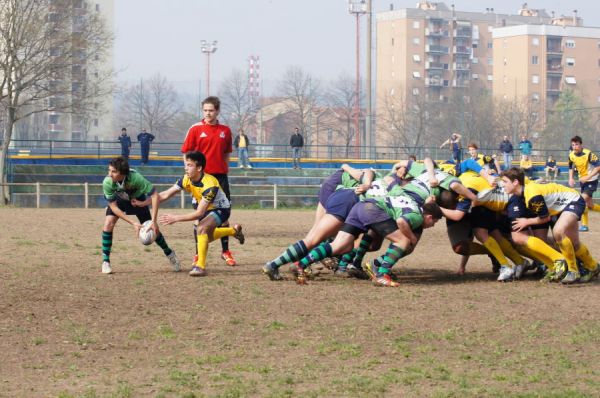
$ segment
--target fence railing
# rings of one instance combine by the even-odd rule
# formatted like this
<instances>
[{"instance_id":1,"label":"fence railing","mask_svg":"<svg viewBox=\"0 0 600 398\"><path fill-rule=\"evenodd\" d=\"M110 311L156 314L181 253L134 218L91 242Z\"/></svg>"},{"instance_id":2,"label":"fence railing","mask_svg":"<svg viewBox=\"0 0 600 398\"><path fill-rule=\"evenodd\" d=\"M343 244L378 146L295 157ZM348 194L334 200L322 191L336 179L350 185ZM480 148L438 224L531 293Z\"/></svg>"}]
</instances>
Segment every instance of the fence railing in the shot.
<instances>
[{"instance_id":1,"label":"fence railing","mask_svg":"<svg viewBox=\"0 0 600 398\"><path fill-rule=\"evenodd\" d=\"M415 155L419 160L427 156L440 160L451 158L451 154L447 147L441 149L437 146L421 146L417 147L409 146L400 147L382 146L362 146L358 148L352 145L306 145L303 149L301 155L303 159L312 159L329 160L340 159L371 160L390 160L405 159L410 155ZM41 140L26 140L16 139L11 141L9 151L11 155L33 155L49 157L82 156L99 158L119 155L121 151L120 143L113 141ZM287 145L276 145L254 144L249 147L249 157L254 158L277 158L292 159L292 149ZM173 156L180 157L181 142L153 142L151 146L151 158L156 156L165 157ZM543 161L551 154L558 161L566 160L569 151L553 150L538 149L533 151L533 159L537 161ZM498 148L480 148L480 153L491 154L496 153L501 157ZM134 144L131 151L131 156L140 156L140 148L138 144ZM519 151L515 149L514 156L520 155ZM237 154L234 149L232 157L236 158ZM462 157L466 157L466 148Z\"/></svg>"},{"instance_id":2,"label":"fence railing","mask_svg":"<svg viewBox=\"0 0 600 398\"><path fill-rule=\"evenodd\" d=\"M102 191L102 184L78 183L37 183L0 183L0 186L6 186L10 187L11 204L20 207L49 208L57 207L74 208L99 208L107 206ZM271 207L275 209L282 207L316 205L319 185L298 185L268 184L254 185L230 184L232 195L232 201L233 205L241 204L247 206ZM183 190L178 201L172 200L161 204L161 208L183 208L190 207L191 196ZM171 187L173 184L153 184L158 189Z\"/></svg>"}]
</instances>

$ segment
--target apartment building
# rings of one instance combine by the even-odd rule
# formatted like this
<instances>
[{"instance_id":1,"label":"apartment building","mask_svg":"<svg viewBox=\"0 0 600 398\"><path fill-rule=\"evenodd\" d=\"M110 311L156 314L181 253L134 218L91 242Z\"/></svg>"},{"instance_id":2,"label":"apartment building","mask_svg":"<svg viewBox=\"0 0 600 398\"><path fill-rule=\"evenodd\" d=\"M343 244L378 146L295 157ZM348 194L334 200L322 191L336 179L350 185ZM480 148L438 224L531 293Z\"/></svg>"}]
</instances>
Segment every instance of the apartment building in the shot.
<instances>
[{"instance_id":1,"label":"apartment building","mask_svg":"<svg viewBox=\"0 0 600 398\"><path fill-rule=\"evenodd\" d=\"M583 101L586 107L600 107L600 28L576 26L576 21L571 21L572 26L565 25L569 20L554 19L554 25L523 25L497 28L493 30L493 57L496 61L493 73L493 92L495 97L506 100L517 99L529 99L540 104L539 111L540 128L546 119L548 110L553 108L561 93L568 89L574 91Z\"/></svg>"}]
</instances>

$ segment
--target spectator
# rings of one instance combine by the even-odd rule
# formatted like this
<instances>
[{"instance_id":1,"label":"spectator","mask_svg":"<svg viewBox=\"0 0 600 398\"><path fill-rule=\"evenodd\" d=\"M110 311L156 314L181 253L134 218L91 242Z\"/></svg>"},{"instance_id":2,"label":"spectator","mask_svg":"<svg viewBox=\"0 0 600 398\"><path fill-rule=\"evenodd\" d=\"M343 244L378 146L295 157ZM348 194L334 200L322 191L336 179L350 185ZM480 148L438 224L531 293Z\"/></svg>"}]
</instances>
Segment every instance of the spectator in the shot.
<instances>
[{"instance_id":1,"label":"spectator","mask_svg":"<svg viewBox=\"0 0 600 398\"><path fill-rule=\"evenodd\" d=\"M445 145L449 145L452 154L452 158L458 165L462 160L462 148L460 143L461 135L455 132L451 135L449 139L444 142L439 148L443 148Z\"/></svg>"},{"instance_id":2,"label":"spectator","mask_svg":"<svg viewBox=\"0 0 600 398\"><path fill-rule=\"evenodd\" d=\"M131 139L131 137L127 135L127 130L124 126L121 130L121 134L118 138L119 143L120 141L121 149L121 154L123 158L128 159L129 159L130 149L132 144Z\"/></svg>"},{"instance_id":3,"label":"spectator","mask_svg":"<svg viewBox=\"0 0 600 398\"><path fill-rule=\"evenodd\" d=\"M301 169L300 162L300 152L304 144L304 140L302 135L300 133L299 128L295 127L295 132L291 136L290 141L290 145L293 151L293 159L294 169Z\"/></svg>"},{"instance_id":4,"label":"spectator","mask_svg":"<svg viewBox=\"0 0 600 398\"><path fill-rule=\"evenodd\" d=\"M547 160L545 166L545 171L546 179L550 181L550 174L552 173L553 175L552 180L556 180L557 176L559 172L559 169L552 155L550 155Z\"/></svg>"},{"instance_id":5,"label":"spectator","mask_svg":"<svg viewBox=\"0 0 600 398\"><path fill-rule=\"evenodd\" d=\"M137 139L140 143L141 151L141 165L147 164L149 160L150 144L155 138L155 136L147 132L146 129L142 129L140 134L138 134Z\"/></svg>"},{"instance_id":6,"label":"spectator","mask_svg":"<svg viewBox=\"0 0 600 398\"><path fill-rule=\"evenodd\" d=\"M248 150L250 142L248 137L244 133L243 129L240 129L238 135L235 137L233 145L238 151L238 164L239 168L245 168L252 169L252 167L249 163Z\"/></svg>"},{"instance_id":7,"label":"spectator","mask_svg":"<svg viewBox=\"0 0 600 398\"><path fill-rule=\"evenodd\" d=\"M529 141L525 135L521 135L521 140L519 143L519 149L521 153L522 158L525 156L530 157L532 153L532 145L531 141Z\"/></svg>"},{"instance_id":8,"label":"spectator","mask_svg":"<svg viewBox=\"0 0 600 398\"><path fill-rule=\"evenodd\" d=\"M511 166L513 157L513 150L514 150L513 146L511 142L508 138L509 137L505 135L502 142L501 141L500 146L499 148L503 156L503 166L504 170L508 170Z\"/></svg>"},{"instance_id":9,"label":"spectator","mask_svg":"<svg viewBox=\"0 0 600 398\"><path fill-rule=\"evenodd\" d=\"M520 162L520 166L524 171L525 176L531 178L533 178L533 164L529 156L524 154Z\"/></svg>"}]
</instances>

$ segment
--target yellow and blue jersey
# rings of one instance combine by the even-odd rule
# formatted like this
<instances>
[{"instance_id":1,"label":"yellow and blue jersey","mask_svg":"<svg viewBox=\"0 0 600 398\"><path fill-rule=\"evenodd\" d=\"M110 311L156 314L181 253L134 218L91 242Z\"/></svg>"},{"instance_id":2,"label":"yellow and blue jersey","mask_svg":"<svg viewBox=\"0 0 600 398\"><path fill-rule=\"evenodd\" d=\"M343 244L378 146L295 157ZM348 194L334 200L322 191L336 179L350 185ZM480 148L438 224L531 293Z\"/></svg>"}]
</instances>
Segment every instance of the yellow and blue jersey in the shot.
<instances>
[{"instance_id":1,"label":"yellow and blue jersey","mask_svg":"<svg viewBox=\"0 0 600 398\"><path fill-rule=\"evenodd\" d=\"M581 199L581 195L574 189L555 183L540 184L534 182L530 182L523 187L525 204L536 216L543 217L556 215L561 213L568 205Z\"/></svg>"},{"instance_id":2,"label":"yellow and blue jersey","mask_svg":"<svg viewBox=\"0 0 600 398\"><path fill-rule=\"evenodd\" d=\"M570 151L569 156L569 169L575 169L580 177L587 176L592 170L600 165L600 161L597 155L589 150L584 148L580 153L575 153L574 151ZM598 180L599 175L597 174L587 181L589 182Z\"/></svg>"},{"instance_id":3,"label":"yellow and blue jersey","mask_svg":"<svg viewBox=\"0 0 600 398\"><path fill-rule=\"evenodd\" d=\"M480 205L495 212L500 212L504 210L509 203L510 195L504 191L504 188L500 186L493 187L485 178L473 173L463 173L459 178L463 185L477 195L477 199ZM461 196L456 209L467 212L472 202L468 199Z\"/></svg>"},{"instance_id":4,"label":"yellow and blue jersey","mask_svg":"<svg viewBox=\"0 0 600 398\"><path fill-rule=\"evenodd\" d=\"M204 201L209 204L207 210L220 209L226 209L230 208L230 203L215 177L209 174L204 173L200 181L193 182L187 175L177 181L175 187L179 190L184 190L190 193L197 203Z\"/></svg>"}]
</instances>

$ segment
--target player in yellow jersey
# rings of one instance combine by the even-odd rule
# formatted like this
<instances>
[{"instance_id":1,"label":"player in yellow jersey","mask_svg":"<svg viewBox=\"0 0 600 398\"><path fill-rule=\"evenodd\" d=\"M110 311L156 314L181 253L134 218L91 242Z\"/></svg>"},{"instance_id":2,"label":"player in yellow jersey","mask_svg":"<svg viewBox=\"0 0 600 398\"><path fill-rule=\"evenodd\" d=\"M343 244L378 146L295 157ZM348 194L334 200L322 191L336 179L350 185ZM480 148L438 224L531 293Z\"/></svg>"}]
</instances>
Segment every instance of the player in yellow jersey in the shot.
<instances>
[{"instance_id":1,"label":"player in yellow jersey","mask_svg":"<svg viewBox=\"0 0 600 398\"><path fill-rule=\"evenodd\" d=\"M582 224L579 230L583 232L589 231L588 210L600 211L600 205L593 203L593 194L597 189L600 170L600 160L596 154L587 149L583 148L582 143L582 139L578 136L574 136L571 140L571 150L569 154L569 187L575 187L574 172L577 171L578 176L581 189L581 194L585 201L587 208L582 216L581 221Z\"/></svg>"},{"instance_id":2,"label":"player in yellow jersey","mask_svg":"<svg viewBox=\"0 0 600 398\"><path fill-rule=\"evenodd\" d=\"M593 278L597 276L600 271L597 261L592 257L587 248L579 239L577 223L585 208L585 201L575 190L555 183L543 184L532 182L524 185L524 173L522 169L514 167L502 173L502 178L506 192L513 195L522 197L527 208L532 211L533 216L529 218L518 218L513 221L513 230L520 231L531 226L549 222L552 216L558 217L553 228L554 238L566 259L568 266L568 270L565 274L564 269L557 268L553 279L559 280L563 283L568 284L578 282L588 282ZM581 260L586 271L585 275L580 275L577 265L577 259Z\"/></svg>"},{"instance_id":3,"label":"player in yellow jersey","mask_svg":"<svg viewBox=\"0 0 600 398\"><path fill-rule=\"evenodd\" d=\"M159 198L162 203L183 190L190 193L199 204L194 212L182 215L168 214L162 214L158 217L160 222L167 225L178 222L199 220L197 231L197 238L198 258L189 274L193 276L206 276L206 257L209 243L225 236L234 236L242 245L245 239L243 234L241 225L236 224L232 227L218 227L230 219L230 203L215 177L203 171L206 164L206 158L201 152L194 151L185 153L185 176L181 178L170 188L160 193Z\"/></svg>"}]
</instances>

